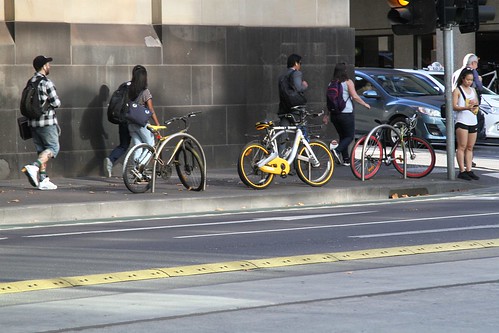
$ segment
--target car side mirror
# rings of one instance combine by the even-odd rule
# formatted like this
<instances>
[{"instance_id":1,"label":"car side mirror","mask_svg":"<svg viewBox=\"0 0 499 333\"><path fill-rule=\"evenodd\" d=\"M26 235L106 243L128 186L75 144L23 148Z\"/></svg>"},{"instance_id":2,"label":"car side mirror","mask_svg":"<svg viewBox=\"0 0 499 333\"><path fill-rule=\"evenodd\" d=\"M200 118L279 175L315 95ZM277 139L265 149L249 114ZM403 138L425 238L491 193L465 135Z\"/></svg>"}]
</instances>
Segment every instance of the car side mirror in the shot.
<instances>
[{"instance_id":1,"label":"car side mirror","mask_svg":"<svg viewBox=\"0 0 499 333\"><path fill-rule=\"evenodd\" d=\"M373 90L368 90L364 92L363 93L362 95L367 98L380 98L379 93L378 95L377 91Z\"/></svg>"}]
</instances>

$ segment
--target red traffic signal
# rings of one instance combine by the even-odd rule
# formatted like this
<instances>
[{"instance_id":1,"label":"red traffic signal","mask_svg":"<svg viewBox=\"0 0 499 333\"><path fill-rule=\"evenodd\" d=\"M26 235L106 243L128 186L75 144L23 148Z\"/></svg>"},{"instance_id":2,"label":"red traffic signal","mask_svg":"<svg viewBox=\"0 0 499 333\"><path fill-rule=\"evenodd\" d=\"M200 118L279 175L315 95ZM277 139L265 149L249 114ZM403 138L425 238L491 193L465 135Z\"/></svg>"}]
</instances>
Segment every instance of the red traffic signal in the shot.
<instances>
[{"instance_id":1,"label":"red traffic signal","mask_svg":"<svg viewBox=\"0 0 499 333\"><path fill-rule=\"evenodd\" d=\"M395 25L400 24L406 24L412 22L412 15L411 11L408 7L411 1L405 0L388 0L389 6L393 8L388 12L388 18L391 23Z\"/></svg>"},{"instance_id":2,"label":"red traffic signal","mask_svg":"<svg viewBox=\"0 0 499 333\"><path fill-rule=\"evenodd\" d=\"M393 32L398 35L415 35L432 33L435 31L437 18L435 0L387 0L388 4L391 8L387 16L388 19L391 23Z\"/></svg>"}]
</instances>

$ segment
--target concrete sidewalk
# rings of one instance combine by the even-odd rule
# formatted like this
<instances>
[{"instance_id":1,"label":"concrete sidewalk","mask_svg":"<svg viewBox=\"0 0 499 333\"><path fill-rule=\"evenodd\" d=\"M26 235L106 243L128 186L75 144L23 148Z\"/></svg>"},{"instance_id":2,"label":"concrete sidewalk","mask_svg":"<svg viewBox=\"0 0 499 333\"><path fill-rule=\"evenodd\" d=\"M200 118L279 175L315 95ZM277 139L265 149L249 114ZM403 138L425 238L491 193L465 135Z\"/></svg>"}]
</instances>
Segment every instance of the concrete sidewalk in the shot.
<instances>
[{"instance_id":1,"label":"concrete sidewalk","mask_svg":"<svg viewBox=\"0 0 499 333\"><path fill-rule=\"evenodd\" d=\"M58 185L58 189L53 191L41 191L30 186L26 178L0 181L0 225L61 221L135 217L220 211L272 208L307 205L336 204L387 199L393 197L428 195L457 191L465 191L476 188L499 185L499 179L483 176L481 170L475 171L483 177L478 181L447 180L446 168L437 166L429 176L421 179L404 179L390 166L383 166L378 174L373 179L363 182L353 177L349 167L336 165L332 180L325 187L316 188L306 185L295 176L284 178L276 177L270 187L264 190L254 190L247 187L240 181L235 167L230 169L208 169L206 191L198 192L187 191L182 186L175 175L169 180L158 179L155 193L134 194L128 191L124 185L121 177L106 178L102 177L52 178L53 182Z\"/></svg>"}]
</instances>

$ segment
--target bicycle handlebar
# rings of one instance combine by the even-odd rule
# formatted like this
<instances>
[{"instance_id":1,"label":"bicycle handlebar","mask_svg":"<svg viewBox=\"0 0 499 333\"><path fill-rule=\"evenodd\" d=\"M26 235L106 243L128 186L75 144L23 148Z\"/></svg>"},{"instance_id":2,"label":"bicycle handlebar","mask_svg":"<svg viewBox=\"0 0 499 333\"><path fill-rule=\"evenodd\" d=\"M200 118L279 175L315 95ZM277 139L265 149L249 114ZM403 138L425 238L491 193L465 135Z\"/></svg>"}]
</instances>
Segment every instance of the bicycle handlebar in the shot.
<instances>
[{"instance_id":1,"label":"bicycle handlebar","mask_svg":"<svg viewBox=\"0 0 499 333\"><path fill-rule=\"evenodd\" d=\"M176 121L181 120L183 121L186 129L189 127L188 118L193 117L202 112L200 111L196 111L180 117L174 117L169 119L165 121L164 122L165 125L169 125Z\"/></svg>"},{"instance_id":2,"label":"bicycle handlebar","mask_svg":"<svg viewBox=\"0 0 499 333\"><path fill-rule=\"evenodd\" d=\"M284 117L291 118L296 122L303 123L306 117L312 116L313 117L318 117L323 115L324 113L324 109L319 112L308 111L304 105L300 105L302 106L295 106L290 109L294 110L298 112L298 114L293 112L279 115L279 117ZM295 117L299 116L300 119L298 121Z\"/></svg>"}]
</instances>

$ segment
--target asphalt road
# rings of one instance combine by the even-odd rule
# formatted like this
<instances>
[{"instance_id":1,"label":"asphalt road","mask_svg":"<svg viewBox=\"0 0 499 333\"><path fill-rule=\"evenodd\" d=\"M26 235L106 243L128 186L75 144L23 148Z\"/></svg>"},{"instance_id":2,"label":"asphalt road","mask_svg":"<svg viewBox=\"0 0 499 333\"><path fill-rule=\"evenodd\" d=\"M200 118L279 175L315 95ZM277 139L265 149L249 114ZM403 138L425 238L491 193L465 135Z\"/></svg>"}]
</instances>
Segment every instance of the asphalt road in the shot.
<instances>
[{"instance_id":1,"label":"asphalt road","mask_svg":"<svg viewBox=\"0 0 499 333\"><path fill-rule=\"evenodd\" d=\"M490 189L468 193L464 195L420 197L405 200L321 207L303 207L255 212L219 213L146 219L129 219L57 224L41 227L24 227L2 230L0 242L3 257L0 269L0 282L125 271L158 267L169 267L216 262L323 253L473 240L499 238L499 195Z\"/></svg>"}]
</instances>

